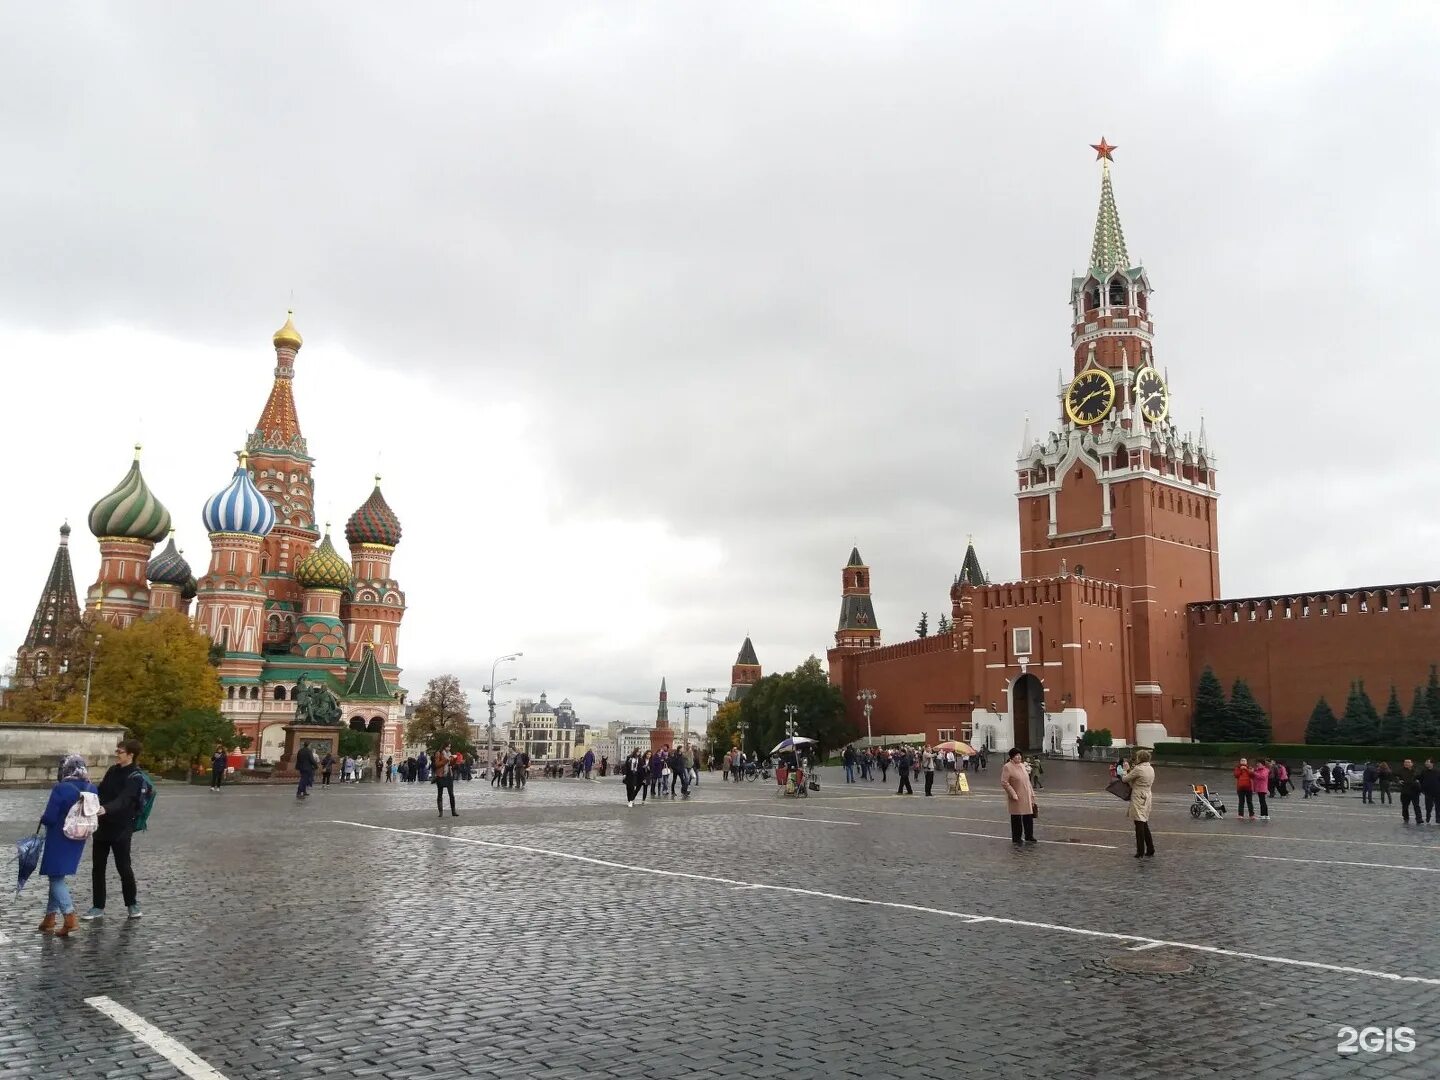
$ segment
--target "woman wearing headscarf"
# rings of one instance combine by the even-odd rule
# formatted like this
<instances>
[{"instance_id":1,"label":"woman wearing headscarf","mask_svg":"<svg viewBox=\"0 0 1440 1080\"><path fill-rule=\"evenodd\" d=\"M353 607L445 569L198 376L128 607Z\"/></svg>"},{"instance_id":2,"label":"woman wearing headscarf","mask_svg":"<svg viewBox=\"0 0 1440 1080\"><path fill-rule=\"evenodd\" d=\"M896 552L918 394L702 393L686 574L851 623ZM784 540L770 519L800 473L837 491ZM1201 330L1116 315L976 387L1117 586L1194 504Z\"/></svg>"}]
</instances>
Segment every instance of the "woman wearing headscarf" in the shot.
<instances>
[{"instance_id":1,"label":"woman wearing headscarf","mask_svg":"<svg viewBox=\"0 0 1440 1080\"><path fill-rule=\"evenodd\" d=\"M71 808L89 796L89 818L92 832L96 821L99 807L97 789L90 781L84 760L80 755L70 754L61 763L60 779L53 787L40 823L47 830L39 871L49 882L46 915L37 930L61 937L69 936L77 927L78 919L66 879L77 872L88 835L75 838L66 835L64 825Z\"/></svg>"},{"instance_id":2,"label":"woman wearing headscarf","mask_svg":"<svg viewBox=\"0 0 1440 1080\"><path fill-rule=\"evenodd\" d=\"M1124 778L1130 787L1130 799L1127 804L1127 816L1133 821L1136 841L1135 858L1153 857L1156 851L1148 822L1152 805L1152 791L1155 778L1154 768L1150 763L1152 752L1143 748L1136 752L1133 766Z\"/></svg>"}]
</instances>

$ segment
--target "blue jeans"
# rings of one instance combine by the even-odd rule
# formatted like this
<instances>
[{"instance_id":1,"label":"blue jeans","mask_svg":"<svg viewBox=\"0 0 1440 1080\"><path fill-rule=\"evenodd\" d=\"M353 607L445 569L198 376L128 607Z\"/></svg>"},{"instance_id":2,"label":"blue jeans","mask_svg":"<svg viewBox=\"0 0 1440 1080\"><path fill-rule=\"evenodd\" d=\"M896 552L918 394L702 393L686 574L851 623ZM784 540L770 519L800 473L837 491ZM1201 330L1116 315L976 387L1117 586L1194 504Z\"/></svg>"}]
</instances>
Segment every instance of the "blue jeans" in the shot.
<instances>
[{"instance_id":1,"label":"blue jeans","mask_svg":"<svg viewBox=\"0 0 1440 1080\"><path fill-rule=\"evenodd\" d=\"M46 912L64 915L73 913L74 906L65 876L53 876L49 879L49 888Z\"/></svg>"},{"instance_id":2,"label":"blue jeans","mask_svg":"<svg viewBox=\"0 0 1440 1080\"><path fill-rule=\"evenodd\" d=\"M844 767L847 783L854 783L854 766L850 763L845 763Z\"/></svg>"}]
</instances>

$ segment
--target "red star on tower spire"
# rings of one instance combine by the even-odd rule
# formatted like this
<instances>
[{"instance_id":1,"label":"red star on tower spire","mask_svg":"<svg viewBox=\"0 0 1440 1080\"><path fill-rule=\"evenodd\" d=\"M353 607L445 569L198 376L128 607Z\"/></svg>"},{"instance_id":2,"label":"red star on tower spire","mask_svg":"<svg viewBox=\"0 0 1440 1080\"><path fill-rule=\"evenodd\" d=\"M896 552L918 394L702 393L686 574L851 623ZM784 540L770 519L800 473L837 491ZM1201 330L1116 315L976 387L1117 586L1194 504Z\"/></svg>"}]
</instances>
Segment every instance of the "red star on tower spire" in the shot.
<instances>
[{"instance_id":1,"label":"red star on tower spire","mask_svg":"<svg viewBox=\"0 0 1440 1080\"><path fill-rule=\"evenodd\" d=\"M1117 148L1115 145L1107 143L1103 134L1100 144L1090 144L1091 148L1097 152L1097 156L1096 160L1102 160L1113 161L1112 153Z\"/></svg>"}]
</instances>

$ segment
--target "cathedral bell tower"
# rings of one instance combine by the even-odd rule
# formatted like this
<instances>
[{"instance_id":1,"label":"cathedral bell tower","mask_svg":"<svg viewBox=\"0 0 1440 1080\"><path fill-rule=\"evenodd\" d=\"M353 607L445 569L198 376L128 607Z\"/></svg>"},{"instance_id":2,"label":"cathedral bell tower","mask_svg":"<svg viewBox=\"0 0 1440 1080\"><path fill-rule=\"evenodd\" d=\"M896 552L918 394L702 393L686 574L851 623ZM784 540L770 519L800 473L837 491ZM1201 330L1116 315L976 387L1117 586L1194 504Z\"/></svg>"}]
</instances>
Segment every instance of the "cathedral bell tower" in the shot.
<instances>
[{"instance_id":1,"label":"cathedral bell tower","mask_svg":"<svg viewBox=\"0 0 1440 1080\"><path fill-rule=\"evenodd\" d=\"M1124 599L1125 641L1105 645L1124 649L1126 726L1153 725L1144 735L1189 733L1191 691L1185 642L1185 605L1219 596L1216 464L1201 423L1198 436L1179 430L1174 420L1168 371L1157 359L1153 335L1152 288L1145 268L1130 259L1115 200L1110 171L1115 147L1103 139L1094 148L1101 168L1100 199L1087 272L1071 280L1071 371L1059 381L1057 425L1042 439L1031 440L1028 424L1017 462L1022 577L1027 579L1075 575L1120 585Z\"/></svg>"}]
</instances>

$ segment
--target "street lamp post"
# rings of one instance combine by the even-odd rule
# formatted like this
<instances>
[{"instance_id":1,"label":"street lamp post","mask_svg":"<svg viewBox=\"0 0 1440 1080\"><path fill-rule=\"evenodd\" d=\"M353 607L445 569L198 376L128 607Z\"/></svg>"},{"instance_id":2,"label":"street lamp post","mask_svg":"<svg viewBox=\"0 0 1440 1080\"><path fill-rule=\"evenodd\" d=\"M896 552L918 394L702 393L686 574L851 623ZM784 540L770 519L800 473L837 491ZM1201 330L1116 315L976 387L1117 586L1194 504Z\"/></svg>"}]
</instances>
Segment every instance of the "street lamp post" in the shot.
<instances>
[{"instance_id":1,"label":"street lamp post","mask_svg":"<svg viewBox=\"0 0 1440 1080\"><path fill-rule=\"evenodd\" d=\"M871 729L871 718L873 703L879 695L872 689L862 689L857 696L857 700L862 701L867 725L867 746L873 742L873 737Z\"/></svg>"},{"instance_id":2,"label":"street lamp post","mask_svg":"<svg viewBox=\"0 0 1440 1080\"><path fill-rule=\"evenodd\" d=\"M487 727L489 740L487 765L493 773L495 753L494 738L496 672L499 663L517 660L523 656L522 651L496 658L492 664L492 676L489 684L486 688L487 694L488 720Z\"/></svg>"},{"instance_id":3,"label":"street lamp post","mask_svg":"<svg viewBox=\"0 0 1440 1080\"><path fill-rule=\"evenodd\" d=\"M749 725L745 720L739 720L736 725L736 729L738 733L740 742L740 748L742 752L742 759L744 755L744 747L745 735Z\"/></svg>"},{"instance_id":4,"label":"street lamp post","mask_svg":"<svg viewBox=\"0 0 1440 1080\"><path fill-rule=\"evenodd\" d=\"M101 642L101 637L97 633L88 656L86 682L82 718L82 724L88 724L88 714L91 692L91 684L93 673L93 664L96 652Z\"/></svg>"},{"instance_id":5,"label":"street lamp post","mask_svg":"<svg viewBox=\"0 0 1440 1080\"><path fill-rule=\"evenodd\" d=\"M795 717L799 710L795 704L787 704L783 709L787 716L785 724L786 737L791 740L791 751L794 755L797 767L799 763L799 753L798 746L793 742L797 732L797 723Z\"/></svg>"}]
</instances>

